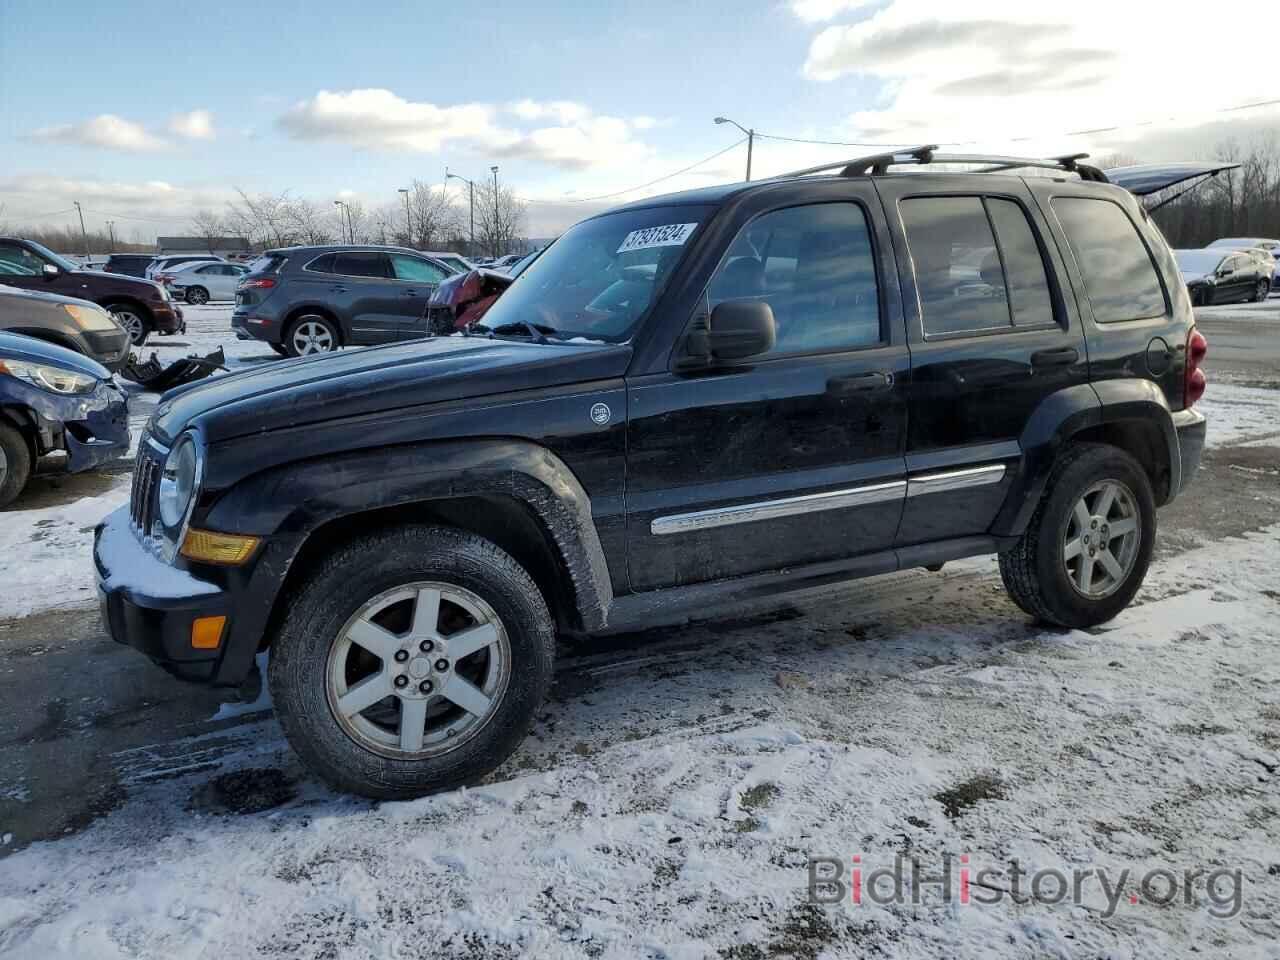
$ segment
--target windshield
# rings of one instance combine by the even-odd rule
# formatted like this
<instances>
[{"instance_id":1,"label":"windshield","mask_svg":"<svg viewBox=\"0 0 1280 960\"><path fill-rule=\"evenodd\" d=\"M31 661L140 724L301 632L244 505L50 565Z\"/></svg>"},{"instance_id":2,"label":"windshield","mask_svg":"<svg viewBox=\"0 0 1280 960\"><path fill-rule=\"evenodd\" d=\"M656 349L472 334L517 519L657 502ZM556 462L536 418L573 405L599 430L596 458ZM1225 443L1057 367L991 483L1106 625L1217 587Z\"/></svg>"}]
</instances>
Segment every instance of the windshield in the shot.
<instances>
[{"instance_id":1,"label":"windshield","mask_svg":"<svg viewBox=\"0 0 1280 960\"><path fill-rule=\"evenodd\" d=\"M27 241L30 246L46 259L55 264L65 271L74 271L79 268L72 262L66 258L49 250L42 245L33 241Z\"/></svg>"},{"instance_id":2,"label":"windshield","mask_svg":"<svg viewBox=\"0 0 1280 960\"><path fill-rule=\"evenodd\" d=\"M1214 271L1223 258L1223 254L1219 251L1189 250L1175 251L1175 256L1181 273L1196 275L1203 275Z\"/></svg>"},{"instance_id":3,"label":"windshield","mask_svg":"<svg viewBox=\"0 0 1280 960\"><path fill-rule=\"evenodd\" d=\"M500 332L518 332L531 323L540 333L562 339L583 338L617 343L629 339L641 319L661 293L697 227L711 215L711 206L666 206L608 214L579 223L529 263L509 289L489 308L479 329Z\"/></svg>"}]
</instances>

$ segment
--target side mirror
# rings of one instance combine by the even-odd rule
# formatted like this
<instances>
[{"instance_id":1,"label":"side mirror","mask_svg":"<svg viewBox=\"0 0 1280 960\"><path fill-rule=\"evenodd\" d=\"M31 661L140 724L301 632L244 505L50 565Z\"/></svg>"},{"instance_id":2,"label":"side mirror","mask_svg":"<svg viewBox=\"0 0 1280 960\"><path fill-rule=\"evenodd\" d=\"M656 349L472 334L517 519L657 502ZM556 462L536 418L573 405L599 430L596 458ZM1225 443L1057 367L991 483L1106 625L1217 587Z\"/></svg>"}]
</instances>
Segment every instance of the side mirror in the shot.
<instances>
[{"instance_id":1,"label":"side mirror","mask_svg":"<svg viewBox=\"0 0 1280 960\"><path fill-rule=\"evenodd\" d=\"M711 313L706 339L707 352L716 360L730 360L746 358L769 352L776 344L776 328L774 315L768 303L756 300L732 300L718 304Z\"/></svg>"},{"instance_id":2,"label":"side mirror","mask_svg":"<svg viewBox=\"0 0 1280 960\"><path fill-rule=\"evenodd\" d=\"M1234 271L1230 268L1223 268L1218 271L1218 277L1227 277L1233 275Z\"/></svg>"},{"instance_id":3,"label":"side mirror","mask_svg":"<svg viewBox=\"0 0 1280 960\"><path fill-rule=\"evenodd\" d=\"M57 277L61 272L57 266L51 263L44 263L42 267L42 274L45 280L51 280Z\"/></svg>"}]
</instances>

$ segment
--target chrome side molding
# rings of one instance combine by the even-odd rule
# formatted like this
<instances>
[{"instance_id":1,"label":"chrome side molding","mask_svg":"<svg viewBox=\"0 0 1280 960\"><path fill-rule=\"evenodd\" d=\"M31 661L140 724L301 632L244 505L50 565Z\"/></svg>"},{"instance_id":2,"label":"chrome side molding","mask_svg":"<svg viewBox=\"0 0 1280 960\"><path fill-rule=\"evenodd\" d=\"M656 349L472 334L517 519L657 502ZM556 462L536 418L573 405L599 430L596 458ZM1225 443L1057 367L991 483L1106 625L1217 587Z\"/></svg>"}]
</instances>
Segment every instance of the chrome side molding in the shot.
<instances>
[{"instance_id":1,"label":"chrome side molding","mask_svg":"<svg viewBox=\"0 0 1280 960\"><path fill-rule=\"evenodd\" d=\"M900 500L905 494L908 483L900 480L884 483L767 501L742 504L656 518L651 521L651 534L658 535L680 533L828 510Z\"/></svg>"},{"instance_id":2,"label":"chrome side molding","mask_svg":"<svg viewBox=\"0 0 1280 960\"><path fill-rule=\"evenodd\" d=\"M909 478L906 496L911 497L951 491L998 483L1004 478L1006 471L1005 464L993 464L993 465L942 472Z\"/></svg>"}]
</instances>

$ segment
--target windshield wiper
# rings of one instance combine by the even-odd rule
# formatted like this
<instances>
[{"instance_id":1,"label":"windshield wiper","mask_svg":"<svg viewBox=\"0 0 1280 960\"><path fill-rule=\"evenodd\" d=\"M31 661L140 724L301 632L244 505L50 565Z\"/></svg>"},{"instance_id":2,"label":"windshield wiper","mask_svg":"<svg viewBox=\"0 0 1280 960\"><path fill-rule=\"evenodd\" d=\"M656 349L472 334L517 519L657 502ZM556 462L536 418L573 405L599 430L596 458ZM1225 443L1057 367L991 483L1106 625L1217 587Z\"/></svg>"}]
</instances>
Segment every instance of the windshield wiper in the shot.
<instances>
[{"instance_id":1,"label":"windshield wiper","mask_svg":"<svg viewBox=\"0 0 1280 960\"><path fill-rule=\"evenodd\" d=\"M547 335L553 335L557 332L554 327L533 324L527 321L521 320L501 325L495 328L490 328L480 323L473 324L467 329L485 332L491 337L498 337L522 332L527 333L532 340L540 344L548 343Z\"/></svg>"}]
</instances>

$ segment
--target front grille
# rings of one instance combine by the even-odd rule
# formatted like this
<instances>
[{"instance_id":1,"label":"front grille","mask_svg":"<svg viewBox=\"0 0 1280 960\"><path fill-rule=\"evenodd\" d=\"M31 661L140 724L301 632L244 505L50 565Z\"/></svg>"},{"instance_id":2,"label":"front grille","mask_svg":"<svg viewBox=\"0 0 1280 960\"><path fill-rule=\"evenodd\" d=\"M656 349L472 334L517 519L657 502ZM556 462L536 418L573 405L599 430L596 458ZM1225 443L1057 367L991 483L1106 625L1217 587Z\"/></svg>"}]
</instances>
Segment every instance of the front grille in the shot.
<instances>
[{"instance_id":1,"label":"front grille","mask_svg":"<svg viewBox=\"0 0 1280 960\"><path fill-rule=\"evenodd\" d=\"M130 503L130 518L136 532L144 538L150 536L155 515L159 482L164 460L164 451L148 437L144 436L140 444L135 464Z\"/></svg>"}]
</instances>

